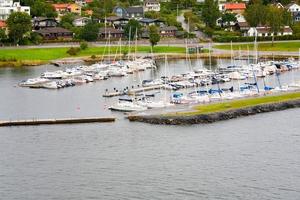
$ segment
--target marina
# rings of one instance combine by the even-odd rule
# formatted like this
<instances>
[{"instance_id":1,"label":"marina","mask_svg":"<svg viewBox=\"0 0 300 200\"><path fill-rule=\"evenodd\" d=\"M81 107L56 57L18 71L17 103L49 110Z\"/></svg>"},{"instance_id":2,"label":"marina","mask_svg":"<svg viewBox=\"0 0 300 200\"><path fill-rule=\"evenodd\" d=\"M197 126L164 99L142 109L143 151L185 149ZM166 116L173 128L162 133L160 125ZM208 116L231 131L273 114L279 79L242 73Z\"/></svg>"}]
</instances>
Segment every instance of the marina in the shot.
<instances>
[{"instance_id":1,"label":"marina","mask_svg":"<svg viewBox=\"0 0 300 200\"><path fill-rule=\"evenodd\" d=\"M298 188L299 156L299 108L271 113L267 113L208 124L181 126L163 126L141 123L130 123L122 112L110 111L109 107L117 104L120 98L125 99L134 98L134 96L119 96L108 98L102 97L106 89L111 92L115 89L120 91L127 87L141 88L143 80L156 79L165 75L165 60L158 60L156 70L147 70L122 77L112 77L104 81L101 80L62 89L31 89L17 86L22 80L38 77L46 71L55 71L75 67L71 65L58 67L47 65L38 67L0 68L0 120L84 118L88 116L106 117L111 116L116 118L116 123L63 124L57 125L0 127L1 173L0 192L2 199L38 199L42 196L59 199L96 199L100 196L109 199L132 199L134 194L144 199L152 199L154 195L160 199L230 199L254 197L261 199L293 199L299 196ZM190 64L185 59L177 60L168 59L167 77L192 71L190 67L210 70L209 60L191 60ZM196 90L192 87L174 91L161 89L136 94L136 99L148 95L156 102L162 101L162 105L175 92L187 94ZM278 74L283 88L300 78L299 70L290 70ZM264 89L264 85L274 88L279 87L277 76L273 74L256 80L260 89ZM245 83L254 83L253 78L243 80L233 80L219 84L221 89L229 89L233 86L235 91ZM212 72L218 67L232 65L229 59L212 59L211 66ZM176 104L177 109L186 109L191 104ZM218 89L218 84L212 84L207 87L212 92ZM247 65L247 60L237 61L240 65ZM199 86L198 91L206 90L206 86ZM234 193L227 191L229 187L234 189ZM176 109L171 107L158 109Z\"/></svg>"}]
</instances>

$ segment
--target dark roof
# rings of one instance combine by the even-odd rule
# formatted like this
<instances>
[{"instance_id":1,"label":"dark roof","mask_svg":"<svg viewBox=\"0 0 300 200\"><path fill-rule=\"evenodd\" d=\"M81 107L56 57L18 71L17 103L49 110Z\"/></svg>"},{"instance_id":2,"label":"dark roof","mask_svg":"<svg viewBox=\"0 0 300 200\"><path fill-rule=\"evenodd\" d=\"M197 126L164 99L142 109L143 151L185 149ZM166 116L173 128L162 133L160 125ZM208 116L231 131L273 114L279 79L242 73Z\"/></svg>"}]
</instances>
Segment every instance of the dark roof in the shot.
<instances>
[{"instance_id":1,"label":"dark roof","mask_svg":"<svg viewBox=\"0 0 300 200\"><path fill-rule=\"evenodd\" d=\"M114 21L127 20L127 21L130 19L126 18L125 18L117 16L109 16L111 17L107 17L106 20L109 21Z\"/></svg>"},{"instance_id":2,"label":"dark roof","mask_svg":"<svg viewBox=\"0 0 300 200\"><path fill-rule=\"evenodd\" d=\"M135 13L143 13L144 11L143 7L139 6L134 6L126 8L126 10L128 14Z\"/></svg>"},{"instance_id":3,"label":"dark roof","mask_svg":"<svg viewBox=\"0 0 300 200\"><path fill-rule=\"evenodd\" d=\"M144 3L159 3L159 1L155 0L145 0Z\"/></svg>"},{"instance_id":4,"label":"dark roof","mask_svg":"<svg viewBox=\"0 0 300 200\"><path fill-rule=\"evenodd\" d=\"M248 23L246 22L238 22L237 25L241 28L246 28L250 27Z\"/></svg>"},{"instance_id":5,"label":"dark roof","mask_svg":"<svg viewBox=\"0 0 300 200\"><path fill-rule=\"evenodd\" d=\"M36 31L36 32L41 34L54 33L73 33L69 30L65 29L61 27L48 27L50 28L46 28Z\"/></svg>"},{"instance_id":6,"label":"dark roof","mask_svg":"<svg viewBox=\"0 0 300 200\"><path fill-rule=\"evenodd\" d=\"M53 18L41 17L35 17L34 16L33 21L37 22L38 21L43 21L48 20L57 21Z\"/></svg>"},{"instance_id":7,"label":"dark roof","mask_svg":"<svg viewBox=\"0 0 300 200\"><path fill-rule=\"evenodd\" d=\"M160 28L160 31L176 31L179 29L177 27L173 26L166 26L168 27L164 27Z\"/></svg>"},{"instance_id":8,"label":"dark roof","mask_svg":"<svg viewBox=\"0 0 300 200\"><path fill-rule=\"evenodd\" d=\"M270 33L271 32L271 28L269 27L258 27L256 28L258 33ZM286 26L280 31L285 32L293 32L291 28L288 26Z\"/></svg>"},{"instance_id":9,"label":"dark roof","mask_svg":"<svg viewBox=\"0 0 300 200\"><path fill-rule=\"evenodd\" d=\"M119 34L124 33L122 30L115 29L111 27L105 27L107 28L103 27L99 29L99 33L102 34L104 34L107 33L105 34L112 33L110 34L121 33Z\"/></svg>"},{"instance_id":10,"label":"dark roof","mask_svg":"<svg viewBox=\"0 0 300 200\"><path fill-rule=\"evenodd\" d=\"M139 22L143 23L147 23L160 22L164 22L162 20L156 19L147 18L143 18L139 20Z\"/></svg>"}]
</instances>

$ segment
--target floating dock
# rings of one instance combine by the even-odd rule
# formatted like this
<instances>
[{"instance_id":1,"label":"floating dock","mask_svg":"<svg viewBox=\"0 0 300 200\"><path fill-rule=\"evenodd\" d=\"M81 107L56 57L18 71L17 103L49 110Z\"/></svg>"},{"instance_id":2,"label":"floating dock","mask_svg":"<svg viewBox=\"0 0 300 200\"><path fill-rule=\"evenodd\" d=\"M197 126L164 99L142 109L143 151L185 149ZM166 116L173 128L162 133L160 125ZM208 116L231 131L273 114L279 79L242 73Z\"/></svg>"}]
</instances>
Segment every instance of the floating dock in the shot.
<instances>
[{"instance_id":1,"label":"floating dock","mask_svg":"<svg viewBox=\"0 0 300 200\"><path fill-rule=\"evenodd\" d=\"M4 121L0 121L0 127L3 126L26 126L45 125L64 124L86 123L97 123L114 122L116 118L112 117L101 117L103 118L97 117L92 117L90 118L76 118L56 119L38 119L22 120Z\"/></svg>"},{"instance_id":2,"label":"floating dock","mask_svg":"<svg viewBox=\"0 0 300 200\"><path fill-rule=\"evenodd\" d=\"M125 95L134 95L134 94L146 91L156 90L161 88L164 89L164 85L154 85L156 86L141 87L133 89L128 90L128 92L120 91L122 92L117 91L119 92L107 92L102 96L105 97L111 97Z\"/></svg>"}]
</instances>

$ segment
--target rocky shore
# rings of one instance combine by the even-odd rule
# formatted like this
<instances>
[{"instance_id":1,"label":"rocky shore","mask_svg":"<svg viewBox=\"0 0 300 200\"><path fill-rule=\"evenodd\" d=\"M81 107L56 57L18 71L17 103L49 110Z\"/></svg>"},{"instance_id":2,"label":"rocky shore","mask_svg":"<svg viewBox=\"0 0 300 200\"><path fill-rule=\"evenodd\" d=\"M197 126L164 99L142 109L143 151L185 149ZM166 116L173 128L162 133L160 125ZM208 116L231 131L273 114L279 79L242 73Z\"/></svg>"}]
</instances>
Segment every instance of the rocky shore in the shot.
<instances>
[{"instance_id":1,"label":"rocky shore","mask_svg":"<svg viewBox=\"0 0 300 200\"><path fill-rule=\"evenodd\" d=\"M173 125L181 125L202 124L211 123L219 121L232 119L245 116L254 115L256 114L284 110L292 108L300 108L300 99L295 99L297 100L292 100L281 102L276 103L264 104L254 106L238 109L229 110L221 112L210 113L206 114L202 114L186 116L180 115L172 115L168 116L162 115L134 115L128 116L129 121L133 121L142 122L154 124Z\"/></svg>"}]
</instances>

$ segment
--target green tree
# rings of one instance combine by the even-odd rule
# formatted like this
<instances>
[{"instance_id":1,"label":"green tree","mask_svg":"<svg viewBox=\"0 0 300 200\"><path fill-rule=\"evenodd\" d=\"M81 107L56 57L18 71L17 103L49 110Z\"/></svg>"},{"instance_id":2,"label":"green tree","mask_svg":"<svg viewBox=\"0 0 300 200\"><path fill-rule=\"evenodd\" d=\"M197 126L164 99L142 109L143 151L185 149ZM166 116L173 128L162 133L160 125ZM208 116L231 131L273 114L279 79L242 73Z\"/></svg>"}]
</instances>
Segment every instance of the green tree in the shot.
<instances>
[{"instance_id":1,"label":"green tree","mask_svg":"<svg viewBox=\"0 0 300 200\"><path fill-rule=\"evenodd\" d=\"M128 38L130 37L131 41L132 40L135 38L136 32L138 37L139 36L141 31L141 27L140 23L136 20L134 19L130 19L126 26L125 25L124 32L125 36Z\"/></svg>"},{"instance_id":2,"label":"green tree","mask_svg":"<svg viewBox=\"0 0 300 200\"><path fill-rule=\"evenodd\" d=\"M205 0L203 5L202 14L202 18L205 23L207 27L214 28L216 24L216 20L219 18L220 14L218 5L218 1L212 0Z\"/></svg>"},{"instance_id":3,"label":"green tree","mask_svg":"<svg viewBox=\"0 0 300 200\"><path fill-rule=\"evenodd\" d=\"M246 20L251 27L256 27L260 24L264 25L266 23L267 13L267 8L264 4L263 6L262 2L259 0L254 3L248 6L246 10L245 11L245 16Z\"/></svg>"},{"instance_id":4,"label":"green tree","mask_svg":"<svg viewBox=\"0 0 300 200\"><path fill-rule=\"evenodd\" d=\"M61 26L67 29L71 29L73 26L73 22L75 19L75 17L76 15L72 13L68 13L63 16L62 17L60 23Z\"/></svg>"},{"instance_id":5,"label":"green tree","mask_svg":"<svg viewBox=\"0 0 300 200\"><path fill-rule=\"evenodd\" d=\"M277 34L283 27L283 10L275 6L269 5L267 11L267 24L270 28L272 35L272 47L274 44L274 38L275 34Z\"/></svg>"},{"instance_id":6,"label":"green tree","mask_svg":"<svg viewBox=\"0 0 300 200\"><path fill-rule=\"evenodd\" d=\"M235 14L231 13L225 13L224 15L223 13L221 20L222 20L222 24L226 26L230 25L230 22L236 22L237 20Z\"/></svg>"},{"instance_id":7,"label":"green tree","mask_svg":"<svg viewBox=\"0 0 300 200\"><path fill-rule=\"evenodd\" d=\"M160 18L160 13L159 12L151 11L147 11L149 12L145 12L144 16L147 18L157 19Z\"/></svg>"},{"instance_id":8,"label":"green tree","mask_svg":"<svg viewBox=\"0 0 300 200\"><path fill-rule=\"evenodd\" d=\"M151 44L152 47L156 45L157 45L157 44L160 40L160 36L158 28L154 25L150 25L152 26L149 26L149 40Z\"/></svg>"},{"instance_id":9,"label":"green tree","mask_svg":"<svg viewBox=\"0 0 300 200\"><path fill-rule=\"evenodd\" d=\"M291 13L286 9L285 8L282 12L283 24L286 25L291 26L293 21Z\"/></svg>"},{"instance_id":10,"label":"green tree","mask_svg":"<svg viewBox=\"0 0 300 200\"><path fill-rule=\"evenodd\" d=\"M91 22L90 22L84 26L80 35L80 38L87 41L96 41L98 37L99 32L99 28L98 24Z\"/></svg>"},{"instance_id":11,"label":"green tree","mask_svg":"<svg viewBox=\"0 0 300 200\"><path fill-rule=\"evenodd\" d=\"M23 39L24 35L29 32L31 32L32 28L31 18L27 13L19 12L13 12L9 17L7 20L7 24L9 31L9 38L15 42L13 43L17 44L19 41Z\"/></svg>"},{"instance_id":12,"label":"green tree","mask_svg":"<svg viewBox=\"0 0 300 200\"><path fill-rule=\"evenodd\" d=\"M5 39L6 41L7 37L6 33L4 29L0 29L0 45Z\"/></svg>"},{"instance_id":13,"label":"green tree","mask_svg":"<svg viewBox=\"0 0 300 200\"><path fill-rule=\"evenodd\" d=\"M53 17L57 17L57 14L53 6L50 4L42 0L36 0L31 7L31 15L34 16L38 16L49 17L49 18Z\"/></svg>"},{"instance_id":14,"label":"green tree","mask_svg":"<svg viewBox=\"0 0 300 200\"><path fill-rule=\"evenodd\" d=\"M293 32L293 34L297 35L300 34L300 23L298 23L300 22L296 23L292 26Z\"/></svg>"}]
</instances>

